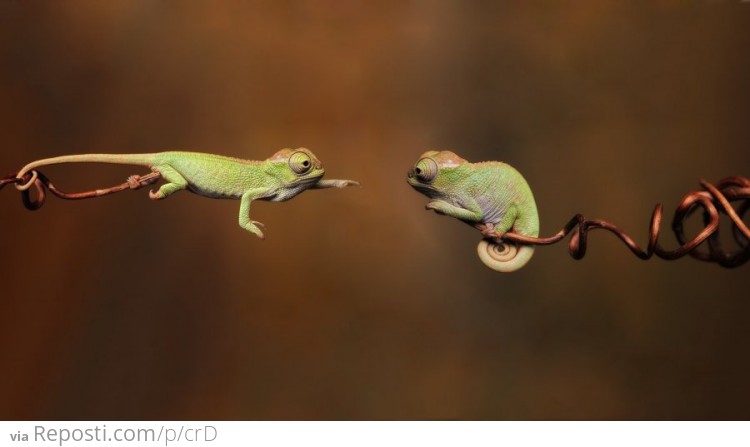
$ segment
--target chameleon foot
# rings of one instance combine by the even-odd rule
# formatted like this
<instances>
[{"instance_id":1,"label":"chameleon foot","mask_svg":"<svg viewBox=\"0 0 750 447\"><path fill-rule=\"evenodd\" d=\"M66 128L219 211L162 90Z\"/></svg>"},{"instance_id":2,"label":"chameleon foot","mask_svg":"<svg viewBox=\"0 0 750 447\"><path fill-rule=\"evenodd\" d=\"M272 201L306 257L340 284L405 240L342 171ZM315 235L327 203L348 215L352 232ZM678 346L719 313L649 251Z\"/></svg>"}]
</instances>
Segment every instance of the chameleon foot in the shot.
<instances>
[{"instance_id":1,"label":"chameleon foot","mask_svg":"<svg viewBox=\"0 0 750 447\"><path fill-rule=\"evenodd\" d=\"M484 238L493 239L500 239L503 235L495 230L495 227L490 224L486 223L484 224L480 224L475 227L481 232L481 233Z\"/></svg>"},{"instance_id":2,"label":"chameleon foot","mask_svg":"<svg viewBox=\"0 0 750 447\"><path fill-rule=\"evenodd\" d=\"M130 189L137 189L141 186L140 181L141 183L141 177L138 175L132 175L127 178L128 187L129 185Z\"/></svg>"},{"instance_id":3,"label":"chameleon foot","mask_svg":"<svg viewBox=\"0 0 750 447\"><path fill-rule=\"evenodd\" d=\"M432 210L439 214L444 215L445 215L445 212L440 208L440 204L439 201L430 201L425 205L425 209L428 210Z\"/></svg>"},{"instance_id":4,"label":"chameleon foot","mask_svg":"<svg viewBox=\"0 0 750 447\"><path fill-rule=\"evenodd\" d=\"M258 221L251 220L241 226L246 230L254 234L259 238L263 240L266 237L261 229L265 227L265 225Z\"/></svg>"}]
</instances>

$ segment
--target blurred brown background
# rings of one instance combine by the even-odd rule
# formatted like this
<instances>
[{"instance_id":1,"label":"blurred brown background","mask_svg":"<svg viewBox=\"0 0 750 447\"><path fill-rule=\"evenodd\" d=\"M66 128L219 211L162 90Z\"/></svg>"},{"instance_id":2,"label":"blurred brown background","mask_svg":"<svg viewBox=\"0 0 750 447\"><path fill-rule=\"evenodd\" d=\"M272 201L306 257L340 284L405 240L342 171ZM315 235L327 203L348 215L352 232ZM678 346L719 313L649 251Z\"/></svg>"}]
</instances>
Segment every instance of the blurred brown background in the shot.
<instances>
[{"instance_id":1,"label":"blurred brown background","mask_svg":"<svg viewBox=\"0 0 750 447\"><path fill-rule=\"evenodd\" d=\"M474 253L479 234L462 223L424 211L426 200L405 184L405 172L426 148L450 148L469 160L500 159L517 166L534 188L545 235L554 232L576 212L617 222L644 245L652 206L662 200L670 216L682 194L698 187L698 180L750 173L750 3L737 1L577 2L549 4L447 1L375 2L172 2L154 1L26 2L1 0L0 5L0 171L9 172L34 159L67 153L195 150L262 160L282 147L308 146L325 162L329 178L360 179L362 189L311 191L286 203L255 203L251 215L266 224L266 241L248 235L236 225L239 202L210 200L182 192L160 203L149 202L145 189L78 203L51 198L39 212L26 212L12 187L0 192L0 417L42 419L435 419L635 419L750 418L748 268L726 270L690 259L641 262L611 236L593 233L585 260L574 262L563 245L541 248L527 267L511 275L485 269ZM43 169L61 188L72 191L113 185L144 169L101 165L62 165ZM663 244L673 246L672 234L665 233Z\"/></svg>"}]
</instances>

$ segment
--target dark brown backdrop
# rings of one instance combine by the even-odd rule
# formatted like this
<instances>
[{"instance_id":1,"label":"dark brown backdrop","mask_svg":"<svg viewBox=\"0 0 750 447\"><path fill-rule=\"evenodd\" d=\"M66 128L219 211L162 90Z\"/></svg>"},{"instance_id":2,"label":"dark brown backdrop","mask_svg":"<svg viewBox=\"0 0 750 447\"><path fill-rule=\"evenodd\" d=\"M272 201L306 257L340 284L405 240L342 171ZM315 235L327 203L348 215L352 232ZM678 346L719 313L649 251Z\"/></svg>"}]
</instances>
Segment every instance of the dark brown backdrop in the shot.
<instances>
[{"instance_id":1,"label":"dark brown backdrop","mask_svg":"<svg viewBox=\"0 0 750 447\"><path fill-rule=\"evenodd\" d=\"M145 152L169 149L208 151L254 159L267 157L281 147L309 146L326 163L329 177L359 179L364 188L308 192L286 204L253 204L253 217L267 225L265 242L248 235L237 226L238 202L210 200L184 193L154 204L143 190L75 204L52 199L36 214L25 211L12 187L0 192L0 417L43 419L373 418L592 419L750 418L748 266L729 271L688 259L639 261L612 237L594 233L586 259L573 262L563 245L539 249L529 266L512 275L488 271L474 255L479 233L453 220L423 211L425 199L405 184L406 169L428 148L450 148L470 160L505 159L523 172L536 192L544 234L555 231L576 212L617 221L643 244L653 203L663 200L670 214L679 198L703 179L750 173L750 3L737 1L577 2L540 5L492 2L172 2L154 1L26 2L1 0L0 5L0 171L9 172L36 158L75 152ZM44 170L65 190L109 186L142 169L70 164Z\"/></svg>"}]
</instances>

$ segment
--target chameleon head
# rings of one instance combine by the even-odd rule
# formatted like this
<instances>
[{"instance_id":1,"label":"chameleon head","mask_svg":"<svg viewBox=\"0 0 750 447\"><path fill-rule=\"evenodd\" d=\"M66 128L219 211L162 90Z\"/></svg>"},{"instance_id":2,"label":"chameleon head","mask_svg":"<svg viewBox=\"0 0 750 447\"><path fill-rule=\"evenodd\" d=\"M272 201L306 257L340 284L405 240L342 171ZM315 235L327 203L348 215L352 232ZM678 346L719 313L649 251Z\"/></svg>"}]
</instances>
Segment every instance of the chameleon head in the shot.
<instances>
[{"instance_id":1,"label":"chameleon head","mask_svg":"<svg viewBox=\"0 0 750 447\"><path fill-rule=\"evenodd\" d=\"M299 148L295 149L282 149L267 159L272 174L285 184L290 185L312 185L321 179L325 172L321 162L311 151L305 148Z\"/></svg>"},{"instance_id":2,"label":"chameleon head","mask_svg":"<svg viewBox=\"0 0 750 447\"><path fill-rule=\"evenodd\" d=\"M469 162L450 151L439 151L434 150L423 153L407 174L407 182L415 189L431 198L440 197L446 190L451 188L454 184L454 180L453 175L458 167Z\"/></svg>"}]
</instances>

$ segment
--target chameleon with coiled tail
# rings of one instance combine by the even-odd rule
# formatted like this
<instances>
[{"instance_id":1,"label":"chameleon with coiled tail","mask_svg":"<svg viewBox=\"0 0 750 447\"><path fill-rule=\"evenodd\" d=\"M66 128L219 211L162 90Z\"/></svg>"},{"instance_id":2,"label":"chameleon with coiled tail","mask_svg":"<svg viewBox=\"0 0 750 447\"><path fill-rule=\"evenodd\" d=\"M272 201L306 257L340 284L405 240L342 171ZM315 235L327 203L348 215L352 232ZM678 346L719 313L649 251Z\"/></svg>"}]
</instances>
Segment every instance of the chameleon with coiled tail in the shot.
<instances>
[{"instance_id":1,"label":"chameleon with coiled tail","mask_svg":"<svg viewBox=\"0 0 750 447\"><path fill-rule=\"evenodd\" d=\"M426 205L426 209L456 218L480 230L484 237L477 247L480 260L491 269L502 272L510 272L522 268L533 255L534 247L529 245L518 246L499 239L508 231L531 237L537 237L539 232L539 221L535 201L529 185L520 173L508 164L495 161L471 163L449 151L428 151L423 154L408 173L407 181L412 187L432 200Z\"/></svg>"},{"instance_id":2,"label":"chameleon with coiled tail","mask_svg":"<svg viewBox=\"0 0 750 447\"><path fill-rule=\"evenodd\" d=\"M32 173L29 181L15 185L18 190L26 190L32 186L37 178L36 168L54 164L80 162L91 162L145 166L159 174L166 182L158 190L149 192L149 198L156 200L163 199L176 192L185 189L200 195L213 198L240 199L239 225L263 240L262 224L249 218L250 203L254 200L263 200L277 202L288 200L308 189L337 188L359 185L355 180L322 180L325 171L319 159L308 148L282 149L264 161L246 160L212 154L176 151L147 154L85 154L61 156L39 160L29 163L17 173L16 179L23 179L27 173Z\"/></svg>"}]
</instances>

